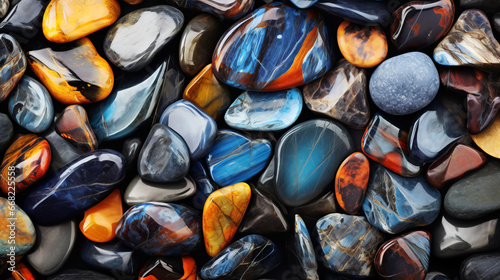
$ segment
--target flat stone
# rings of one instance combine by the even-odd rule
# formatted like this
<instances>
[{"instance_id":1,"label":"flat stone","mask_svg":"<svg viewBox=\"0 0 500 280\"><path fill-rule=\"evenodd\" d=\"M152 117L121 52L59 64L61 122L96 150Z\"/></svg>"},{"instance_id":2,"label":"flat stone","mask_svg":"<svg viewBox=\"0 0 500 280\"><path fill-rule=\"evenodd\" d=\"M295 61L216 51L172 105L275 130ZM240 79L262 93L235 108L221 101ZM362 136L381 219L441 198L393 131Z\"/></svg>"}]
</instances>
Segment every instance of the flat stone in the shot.
<instances>
[{"instance_id":1,"label":"flat stone","mask_svg":"<svg viewBox=\"0 0 500 280\"><path fill-rule=\"evenodd\" d=\"M147 202L173 202L185 199L193 196L196 192L196 183L189 177L185 177L177 181L165 183L156 183L145 181L137 174L128 185L125 191L123 198L127 205L131 206Z\"/></svg>"},{"instance_id":2,"label":"flat stone","mask_svg":"<svg viewBox=\"0 0 500 280\"><path fill-rule=\"evenodd\" d=\"M225 19L230 20L235 20L245 15L252 9L254 4L254 0L244 0L240 1L234 0L229 0L225 1L223 5L219 2L212 0L208 1L192 0L168 0L167 2L182 8L209 13L216 16L221 20Z\"/></svg>"},{"instance_id":3,"label":"flat stone","mask_svg":"<svg viewBox=\"0 0 500 280\"><path fill-rule=\"evenodd\" d=\"M0 136L0 153L3 154L4 149L7 148L7 147L10 142L10 141L14 135L14 132L13 125L10 119L6 114L2 113L0 113L0 131L2 131L2 133Z\"/></svg>"},{"instance_id":4,"label":"flat stone","mask_svg":"<svg viewBox=\"0 0 500 280\"><path fill-rule=\"evenodd\" d=\"M365 155L359 152L357 152L348 156L342 163L338 169L335 179L335 193L337 201L342 209L348 214L354 215L360 210L364 200L368 183L370 171L370 167L369 162Z\"/></svg>"},{"instance_id":5,"label":"flat stone","mask_svg":"<svg viewBox=\"0 0 500 280\"><path fill-rule=\"evenodd\" d=\"M489 155L495 158L500 158L500 147L497 143L495 139L499 139L497 138L500 137L500 114L498 114L492 124L487 128L478 134L472 134L471 136L475 144L483 151Z\"/></svg>"},{"instance_id":6,"label":"flat stone","mask_svg":"<svg viewBox=\"0 0 500 280\"><path fill-rule=\"evenodd\" d=\"M461 263L460 268L460 279L467 280L493 279L497 279L500 274L500 253L489 253L487 254L479 254L471 256L466 259Z\"/></svg>"},{"instance_id":7,"label":"flat stone","mask_svg":"<svg viewBox=\"0 0 500 280\"><path fill-rule=\"evenodd\" d=\"M195 181L196 185L196 193L192 197L191 202L193 206L197 209L202 210L207 199L209 195L219 187L214 183L211 180L206 169L200 161L193 161L190 166L189 175Z\"/></svg>"},{"instance_id":8,"label":"flat stone","mask_svg":"<svg viewBox=\"0 0 500 280\"><path fill-rule=\"evenodd\" d=\"M291 239L291 244L287 246L292 254L288 254L289 263L293 267L298 267L296 274L300 279L315 280L319 280L318 271L317 273L318 267L316 257L316 255L312 241L308 231L306 225L300 215L295 214L294 223L295 221L293 237Z\"/></svg>"},{"instance_id":9,"label":"flat stone","mask_svg":"<svg viewBox=\"0 0 500 280\"><path fill-rule=\"evenodd\" d=\"M198 280L197 271L197 266L195 261L192 257L188 256L184 256L182 257L157 257L149 259L144 265L139 274L139 280L186 280Z\"/></svg>"},{"instance_id":10,"label":"flat stone","mask_svg":"<svg viewBox=\"0 0 500 280\"><path fill-rule=\"evenodd\" d=\"M23 75L26 69L27 63L26 57L18 42L11 36L7 34L0 34L0 56L1 54L0 66L2 70L2 74L0 78L0 102L4 101L19 81Z\"/></svg>"},{"instance_id":11,"label":"flat stone","mask_svg":"<svg viewBox=\"0 0 500 280\"><path fill-rule=\"evenodd\" d=\"M0 223L7 228L1 231L0 238L0 257L5 258L11 258L8 256L13 254L11 248L13 246L10 238L12 235L11 231L14 231L15 241L14 252L15 256L21 256L26 254L34 246L36 238L37 238L35 228L29 216L18 206L11 203L12 199L7 199L0 196ZM15 227L7 227L13 221L15 221Z\"/></svg>"},{"instance_id":12,"label":"flat stone","mask_svg":"<svg viewBox=\"0 0 500 280\"><path fill-rule=\"evenodd\" d=\"M47 5L50 2L46 0L20 0L13 5L8 13L0 24L0 31L6 33L10 32L28 39L33 38L38 35L42 28L42 19Z\"/></svg>"},{"instance_id":13,"label":"flat stone","mask_svg":"<svg viewBox=\"0 0 500 280\"><path fill-rule=\"evenodd\" d=\"M128 247L116 240L105 243L95 243L85 239L80 246L79 255L84 262L97 269L114 272L114 274L135 275L140 271L143 261L141 261L142 255L138 252Z\"/></svg>"},{"instance_id":14,"label":"flat stone","mask_svg":"<svg viewBox=\"0 0 500 280\"><path fill-rule=\"evenodd\" d=\"M93 151L97 149L98 145L97 139L93 131L85 110L81 105L70 105L64 109L55 121L55 129L60 135L75 145L80 151L85 152Z\"/></svg>"},{"instance_id":15,"label":"flat stone","mask_svg":"<svg viewBox=\"0 0 500 280\"><path fill-rule=\"evenodd\" d=\"M389 6L385 3L380 1L364 0L358 0L354 1L348 0L320 0L313 6L331 15L363 25L374 26L378 25L385 26L389 24L391 18L391 14L388 10Z\"/></svg>"}]
</instances>

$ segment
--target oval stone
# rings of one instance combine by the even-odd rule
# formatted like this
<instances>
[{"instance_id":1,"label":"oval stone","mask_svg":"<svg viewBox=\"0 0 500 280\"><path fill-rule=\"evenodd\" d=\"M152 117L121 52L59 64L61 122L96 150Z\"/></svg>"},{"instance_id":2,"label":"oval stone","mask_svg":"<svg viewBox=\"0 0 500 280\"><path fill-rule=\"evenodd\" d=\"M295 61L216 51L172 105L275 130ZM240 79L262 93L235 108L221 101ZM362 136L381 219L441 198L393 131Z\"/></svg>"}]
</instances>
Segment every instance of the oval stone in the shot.
<instances>
[{"instance_id":1,"label":"oval stone","mask_svg":"<svg viewBox=\"0 0 500 280\"><path fill-rule=\"evenodd\" d=\"M275 150L276 170L275 187L277 195L282 202L289 206L297 206L305 204L313 199L323 192L333 180L335 176L335 172L342 162L353 150L353 145L352 140L348 132L341 124L333 120L317 119L304 122L295 126L282 136L278 142Z\"/></svg>"},{"instance_id":2,"label":"oval stone","mask_svg":"<svg viewBox=\"0 0 500 280\"><path fill-rule=\"evenodd\" d=\"M40 225L54 225L68 220L90 208L101 201L108 196L111 191L121 183L125 176L125 159L121 154L113 150L99 150L84 154L68 164L64 167L51 174L38 184L27 196L23 204L26 211L35 222Z\"/></svg>"},{"instance_id":3,"label":"oval stone","mask_svg":"<svg viewBox=\"0 0 500 280\"><path fill-rule=\"evenodd\" d=\"M0 34L0 67L1 71L0 80L0 102L4 101L16 85L23 75L26 69L27 63L26 57L18 42L11 36L7 34Z\"/></svg>"},{"instance_id":4,"label":"oval stone","mask_svg":"<svg viewBox=\"0 0 500 280\"><path fill-rule=\"evenodd\" d=\"M75 145L80 151L85 152L96 150L98 145L97 139L90 125L85 109L79 105L70 105L64 109L55 121L55 129L60 135Z\"/></svg>"},{"instance_id":5,"label":"oval stone","mask_svg":"<svg viewBox=\"0 0 500 280\"><path fill-rule=\"evenodd\" d=\"M333 64L333 53L330 43L329 31L322 18L314 9L301 10L280 2L276 2L260 7L240 20L227 30L218 43L214 53L212 63L215 75L222 81L231 86L245 90L262 91L277 91L302 85L321 76L329 70Z\"/></svg>"},{"instance_id":6,"label":"oval stone","mask_svg":"<svg viewBox=\"0 0 500 280\"><path fill-rule=\"evenodd\" d=\"M348 214L355 215L360 209L364 200L369 178L370 170L369 162L365 155L359 152L357 152L348 156L342 163L338 169L335 179L335 192L337 201L342 209Z\"/></svg>"},{"instance_id":7,"label":"oval stone","mask_svg":"<svg viewBox=\"0 0 500 280\"><path fill-rule=\"evenodd\" d=\"M130 247L143 252L149 255L162 256L172 256L186 254L196 249L202 243L201 230L201 224L198 216L192 210L180 205L155 202L140 204L132 207L124 214L117 226L116 231L117 238Z\"/></svg>"},{"instance_id":8,"label":"oval stone","mask_svg":"<svg viewBox=\"0 0 500 280\"><path fill-rule=\"evenodd\" d=\"M173 7L165 5L160 5L136 10L120 18L109 30L104 40L104 51L109 61L121 69L127 71L136 71L141 69L148 65L153 59L157 53L161 51L173 38L181 29L184 22L184 16L179 10Z\"/></svg>"},{"instance_id":9,"label":"oval stone","mask_svg":"<svg viewBox=\"0 0 500 280\"><path fill-rule=\"evenodd\" d=\"M15 211L12 211L12 204L10 203L11 199L0 197L0 224L6 228L0 231L0 257L4 258L9 257L8 254L12 255L11 250L12 243L10 242L12 235L11 231L14 230L15 242L15 256L21 256L27 253L33 246L35 244L36 234L35 228L29 216L18 206L14 204ZM14 221L15 228L7 226Z\"/></svg>"},{"instance_id":10,"label":"oval stone","mask_svg":"<svg viewBox=\"0 0 500 280\"><path fill-rule=\"evenodd\" d=\"M129 184L126 189L123 198L126 204L130 206L147 202L173 202L185 199L193 196L196 192L196 184L189 176L177 181L166 183L153 183L142 180L138 174Z\"/></svg>"}]
</instances>

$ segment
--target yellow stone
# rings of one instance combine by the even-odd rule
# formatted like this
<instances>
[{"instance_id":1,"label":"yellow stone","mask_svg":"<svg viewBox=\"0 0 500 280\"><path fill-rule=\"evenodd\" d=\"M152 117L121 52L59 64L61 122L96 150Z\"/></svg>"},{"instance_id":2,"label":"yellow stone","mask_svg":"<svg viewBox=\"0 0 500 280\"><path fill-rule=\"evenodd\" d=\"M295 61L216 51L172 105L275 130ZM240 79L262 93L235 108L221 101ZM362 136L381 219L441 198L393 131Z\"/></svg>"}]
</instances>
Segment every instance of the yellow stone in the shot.
<instances>
[{"instance_id":1,"label":"yellow stone","mask_svg":"<svg viewBox=\"0 0 500 280\"><path fill-rule=\"evenodd\" d=\"M478 134L471 136L476 145L480 148L486 153L495 158L500 158L500 113L493 123L487 128Z\"/></svg>"}]
</instances>

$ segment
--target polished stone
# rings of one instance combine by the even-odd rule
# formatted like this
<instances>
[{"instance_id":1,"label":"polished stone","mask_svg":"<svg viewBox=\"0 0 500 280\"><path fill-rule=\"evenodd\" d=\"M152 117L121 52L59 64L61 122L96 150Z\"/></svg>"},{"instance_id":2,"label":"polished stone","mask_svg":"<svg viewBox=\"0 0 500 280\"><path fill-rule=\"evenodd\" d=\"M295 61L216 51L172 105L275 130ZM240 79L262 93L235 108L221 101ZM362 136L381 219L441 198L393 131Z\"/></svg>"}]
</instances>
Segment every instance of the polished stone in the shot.
<instances>
[{"instance_id":1,"label":"polished stone","mask_svg":"<svg viewBox=\"0 0 500 280\"><path fill-rule=\"evenodd\" d=\"M15 34L28 39L33 38L42 30L42 19L46 7L50 1L46 0L21 0L16 3L12 2L13 5L7 15L0 24L0 32L11 33Z\"/></svg>"},{"instance_id":2,"label":"polished stone","mask_svg":"<svg viewBox=\"0 0 500 280\"><path fill-rule=\"evenodd\" d=\"M189 150L191 160L196 160L206 155L210 150L217 134L217 124L211 117L188 100L182 99L168 106L160 118L160 123L170 128L179 134L185 142Z\"/></svg>"},{"instance_id":3,"label":"polished stone","mask_svg":"<svg viewBox=\"0 0 500 280\"><path fill-rule=\"evenodd\" d=\"M500 98L497 94L498 90L491 90L487 91L483 91L477 94L467 94L467 128L471 134L477 134L486 129L494 122L497 115L500 109Z\"/></svg>"},{"instance_id":4,"label":"polished stone","mask_svg":"<svg viewBox=\"0 0 500 280\"><path fill-rule=\"evenodd\" d=\"M314 5L318 0L291 0L289 1L297 7L303 9L308 8Z\"/></svg>"},{"instance_id":5,"label":"polished stone","mask_svg":"<svg viewBox=\"0 0 500 280\"><path fill-rule=\"evenodd\" d=\"M251 195L251 188L245 183L237 183L237 184L225 187L215 191L209 196L204 205L202 223L206 250L209 256L214 257L227 247L230 243L236 232L242 220L250 201Z\"/></svg>"},{"instance_id":6,"label":"polished stone","mask_svg":"<svg viewBox=\"0 0 500 280\"><path fill-rule=\"evenodd\" d=\"M177 58L172 55L168 55L162 60L165 64L165 70L162 78L162 82L159 99L154 113L153 122L155 123L159 122L161 115L165 110L169 106L176 101L182 99L183 94L185 87L185 77L177 62Z\"/></svg>"},{"instance_id":7,"label":"polished stone","mask_svg":"<svg viewBox=\"0 0 500 280\"><path fill-rule=\"evenodd\" d=\"M178 134L168 127L162 124L155 124L151 129L147 138L145 141L138 158L138 172L142 179L153 182L164 183L172 182L180 180L186 176L189 170L190 161L188 148L185 142Z\"/></svg>"},{"instance_id":8,"label":"polished stone","mask_svg":"<svg viewBox=\"0 0 500 280\"><path fill-rule=\"evenodd\" d=\"M0 102L4 101L19 81L23 75L26 69L27 63L26 57L18 42L11 36L7 34L0 34L0 81Z\"/></svg>"},{"instance_id":9,"label":"polished stone","mask_svg":"<svg viewBox=\"0 0 500 280\"><path fill-rule=\"evenodd\" d=\"M43 138L46 139L50 146L51 152L51 162L50 167L52 171L58 170L77 158L83 153L78 150L68 141L64 138L59 135L53 128L49 128L47 131L42 134Z\"/></svg>"},{"instance_id":10,"label":"polished stone","mask_svg":"<svg viewBox=\"0 0 500 280\"><path fill-rule=\"evenodd\" d=\"M388 4L380 1L366 0L358 0L354 1L350 0L320 0L313 6L319 9L334 16L342 18L346 20L352 21L362 25L376 26L377 25L386 26L390 23L391 15L388 9Z\"/></svg>"},{"instance_id":11,"label":"polished stone","mask_svg":"<svg viewBox=\"0 0 500 280\"><path fill-rule=\"evenodd\" d=\"M25 190L43 177L48 170L51 162L51 149L48 142L45 139L34 134L27 134L16 139L9 147L6 151L0 166L0 187L3 193L19 193Z\"/></svg>"},{"instance_id":12,"label":"polished stone","mask_svg":"<svg viewBox=\"0 0 500 280\"><path fill-rule=\"evenodd\" d=\"M165 183L156 183L145 181L138 175L131 180L126 189L124 194L123 199L127 205L131 206L147 202L173 202L185 199L193 196L196 192L196 183L189 177L185 177L177 181Z\"/></svg>"},{"instance_id":13,"label":"polished stone","mask_svg":"<svg viewBox=\"0 0 500 280\"><path fill-rule=\"evenodd\" d=\"M200 220L196 213L182 205L154 202L136 205L129 209L123 216L116 229L117 238L130 247L143 252L149 255L160 256L174 256L188 253L197 249L202 241Z\"/></svg>"},{"instance_id":14,"label":"polished stone","mask_svg":"<svg viewBox=\"0 0 500 280\"><path fill-rule=\"evenodd\" d=\"M390 58L386 60L376 68L370 79L369 86L370 95L376 106L385 112L394 115L407 115L416 112L429 104L433 100L437 93L440 85L439 75L433 62L426 54L419 52L410 52Z\"/></svg>"},{"instance_id":15,"label":"polished stone","mask_svg":"<svg viewBox=\"0 0 500 280\"><path fill-rule=\"evenodd\" d=\"M368 68L374 67L380 64L387 57L388 49L387 38L382 29L378 26L366 26L357 24L346 20L342 22L338 28L337 35L337 41L342 54L346 60L357 67Z\"/></svg>"},{"instance_id":16,"label":"polished stone","mask_svg":"<svg viewBox=\"0 0 500 280\"><path fill-rule=\"evenodd\" d=\"M100 273L93 271L89 270L71 269L66 269L48 278L50 280L65 280L69 279L90 280L116 280L116 278Z\"/></svg>"},{"instance_id":17,"label":"polished stone","mask_svg":"<svg viewBox=\"0 0 500 280\"><path fill-rule=\"evenodd\" d=\"M499 278L500 272L500 254L497 252L492 252L492 253L472 255L463 261L460 266L460 279L465 280L497 279Z\"/></svg>"},{"instance_id":18,"label":"polished stone","mask_svg":"<svg viewBox=\"0 0 500 280\"><path fill-rule=\"evenodd\" d=\"M202 210L204 206L205 202L210 194L219 188L216 184L211 181L207 171L206 170L201 161L192 161L190 167L189 174L196 183L196 193L192 197L191 202L193 206L197 209Z\"/></svg>"},{"instance_id":19,"label":"polished stone","mask_svg":"<svg viewBox=\"0 0 500 280\"><path fill-rule=\"evenodd\" d=\"M411 178L406 178L396 174L381 166L378 165L373 168L371 173L365 200L362 207L368 221L374 226L380 230L390 234L397 234L411 228L428 225L432 223L439 215L441 204L441 196L440 192L428 184L426 180L420 176Z\"/></svg>"},{"instance_id":20,"label":"polished stone","mask_svg":"<svg viewBox=\"0 0 500 280\"><path fill-rule=\"evenodd\" d=\"M125 176L124 171L125 160L122 155L113 150L100 150L92 152L86 153L55 172L46 177L34 188L29 192L25 199L23 204L26 212L37 224L46 226L60 223L68 220L92 207L108 196L110 192L121 183Z\"/></svg>"},{"instance_id":21,"label":"polished stone","mask_svg":"<svg viewBox=\"0 0 500 280\"><path fill-rule=\"evenodd\" d=\"M50 95L46 88L40 83L34 79L28 76L24 76L19 82L10 95L8 106L9 114L17 124L33 133L39 133L44 131L49 128L54 118L54 109Z\"/></svg>"},{"instance_id":22,"label":"polished stone","mask_svg":"<svg viewBox=\"0 0 500 280\"><path fill-rule=\"evenodd\" d=\"M158 257L152 258L145 263L139 274L139 280L198 280L197 271L197 266L195 261L192 257L188 256L181 257Z\"/></svg>"},{"instance_id":23,"label":"polished stone","mask_svg":"<svg viewBox=\"0 0 500 280\"><path fill-rule=\"evenodd\" d=\"M14 128L12 123L10 119L6 114L2 113L0 113L0 131L2 131L2 134L0 134L0 154L3 154L4 149L7 148L7 147L10 142L10 141L14 135Z\"/></svg>"},{"instance_id":24,"label":"polished stone","mask_svg":"<svg viewBox=\"0 0 500 280\"><path fill-rule=\"evenodd\" d=\"M114 84L114 74L108 62L98 54L96 49L92 43L88 38L83 38L73 42L52 48L47 48L29 51L27 55L31 69L45 86L54 98L61 103L70 105L75 104L93 103L104 99L110 94Z\"/></svg>"},{"instance_id":25,"label":"polished stone","mask_svg":"<svg viewBox=\"0 0 500 280\"><path fill-rule=\"evenodd\" d=\"M305 219L309 219L315 222L320 218L328 214L333 213L339 212L339 209L336 203L335 192L333 191L329 191L323 195L302 206L296 207L292 209L292 212L298 214Z\"/></svg>"},{"instance_id":26,"label":"polished stone","mask_svg":"<svg viewBox=\"0 0 500 280\"><path fill-rule=\"evenodd\" d=\"M234 279L249 280L254 279L271 271L277 267L281 262L281 253L277 245L272 241L260 235L248 235L236 241L222 251L203 266L200 275L203 279L209 280L222 279Z\"/></svg>"},{"instance_id":27,"label":"polished stone","mask_svg":"<svg viewBox=\"0 0 500 280\"><path fill-rule=\"evenodd\" d=\"M317 221L313 234L317 239L317 244L320 246L318 254L319 260L329 269L335 272L347 275L359 277L366 277L374 275L373 262L378 246L383 242L384 238L383 234L370 224L365 217L359 216L353 216L345 214L333 213L325 216Z\"/></svg>"},{"instance_id":28,"label":"polished stone","mask_svg":"<svg viewBox=\"0 0 500 280\"><path fill-rule=\"evenodd\" d=\"M0 224L6 228L0 231L0 257L5 258L3 257L17 256L25 255L33 246L37 237L35 228L30 218L20 207L16 205L15 196L9 196L9 200L0 196ZM12 243L12 237L14 237L15 243ZM11 250L13 246L15 250ZM8 226L13 224L15 226Z\"/></svg>"},{"instance_id":29,"label":"polished stone","mask_svg":"<svg viewBox=\"0 0 500 280\"><path fill-rule=\"evenodd\" d=\"M70 105L64 109L55 121L55 129L60 135L69 141L83 153L96 150L98 146L97 139L93 131L85 110L81 105Z\"/></svg>"},{"instance_id":30,"label":"polished stone","mask_svg":"<svg viewBox=\"0 0 500 280\"><path fill-rule=\"evenodd\" d=\"M353 152L353 142L347 130L339 123L333 120L319 119L307 121L295 126L282 136L278 142L275 151L276 167L275 190L280 200L288 206L299 206L308 203L324 191L334 179L336 170L347 156Z\"/></svg>"},{"instance_id":31,"label":"polished stone","mask_svg":"<svg viewBox=\"0 0 500 280\"><path fill-rule=\"evenodd\" d=\"M245 90L256 91L277 91L299 86L320 77L328 71L333 64L333 52L330 44L329 31L321 16L313 9L302 10L280 2L276 2L261 7L255 10L229 28L220 40L214 52L212 64L215 75L223 82L233 87Z\"/></svg>"},{"instance_id":32,"label":"polished stone","mask_svg":"<svg viewBox=\"0 0 500 280\"><path fill-rule=\"evenodd\" d=\"M205 1L195 0L168 0L167 2L175 5L182 8L209 13L216 16L221 20L225 19L230 20L235 20L241 17L246 14L252 9L254 4L254 0L226 0L223 2L212 0Z\"/></svg>"},{"instance_id":33,"label":"polished stone","mask_svg":"<svg viewBox=\"0 0 500 280\"><path fill-rule=\"evenodd\" d=\"M297 119L302 111L303 103L301 91L296 87L291 89L267 93L257 92L250 92L246 91L239 96L231 105L226 112L224 117L225 121L230 127L241 130L260 131L273 131L285 129L292 125Z\"/></svg>"},{"instance_id":34,"label":"polished stone","mask_svg":"<svg viewBox=\"0 0 500 280\"><path fill-rule=\"evenodd\" d=\"M455 13L455 8L453 0L436 0L432 2L413 2L407 3L399 7L394 13L391 26L391 40L398 50L402 52L413 50L420 50L433 44L446 35L452 26Z\"/></svg>"},{"instance_id":35,"label":"polished stone","mask_svg":"<svg viewBox=\"0 0 500 280\"><path fill-rule=\"evenodd\" d=\"M364 200L368 183L370 171L370 166L368 158L363 154L359 152L357 152L348 156L341 164L337 171L335 179L335 195L340 207L348 214L354 215L360 210Z\"/></svg>"},{"instance_id":36,"label":"polished stone","mask_svg":"<svg viewBox=\"0 0 500 280\"><path fill-rule=\"evenodd\" d=\"M160 5L136 10L120 18L109 30L104 41L104 52L109 61L121 69L127 71L136 71L142 69L150 63L153 59L173 38L181 29L184 22L184 16L179 10L173 7L165 5Z\"/></svg>"},{"instance_id":37,"label":"polished stone","mask_svg":"<svg viewBox=\"0 0 500 280\"><path fill-rule=\"evenodd\" d=\"M480 149L489 155L495 158L500 158L500 147L496 141L500 134L500 114L498 114L492 124L487 128L478 134L471 135L474 142Z\"/></svg>"},{"instance_id":38,"label":"polished stone","mask_svg":"<svg viewBox=\"0 0 500 280\"><path fill-rule=\"evenodd\" d=\"M291 243L288 247L291 253L288 257L291 266L298 265L298 269L294 269L300 271L296 274L301 278L298 279L313 280L320 280L317 271L318 267L316 258L316 254L306 225L300 215L296 214L294 218L294 231Z\"/></svg>"}]
</instances>

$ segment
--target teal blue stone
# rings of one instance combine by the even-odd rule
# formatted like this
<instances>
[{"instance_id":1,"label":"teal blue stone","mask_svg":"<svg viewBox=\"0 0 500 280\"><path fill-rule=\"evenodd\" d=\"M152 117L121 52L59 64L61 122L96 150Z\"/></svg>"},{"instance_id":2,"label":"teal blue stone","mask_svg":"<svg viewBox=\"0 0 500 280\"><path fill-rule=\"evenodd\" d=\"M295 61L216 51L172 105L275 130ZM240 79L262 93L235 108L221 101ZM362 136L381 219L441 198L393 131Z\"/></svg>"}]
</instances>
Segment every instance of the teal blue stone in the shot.
<instances>
[{"instance_id":1,"label":"teal blue stone","mask_svg":"<svg viewBox=\"0 0 500 280\"><path fill-rule=\"evenodd\" d=\"M255 92L244 92L237 98L227 110L224 118L226 122L230 127L241 130L260 131L270 131L281 130L287 128L295 122L301 113L303 105L303 101L301 91L296 88L285 90L265 93Z\"/></svg>"},{"instance_id":2,"label":"teal blue stone","mask_svg":"<svg viewBox=\"0 0 500 280\"><path fill-rule=\"evenodd\" d=\"M207 156L206 160L212 179L220 186L228 186L239 182L243 182L251 178L265 168L269 161L271 156L271 144L268 140L262 139L251 140L240 134L231 130L220 130L216 138L211 150Z\"/></svg>"},{"instance_id":3,"label":"teal blue stone","mask_svg":"<svg viewBox=\"0 0 500 280\"><path fill-rule=\"evenodd\" d=\"M300 206L312 200L328 188L335 177L335 172L346 157L353 152L353 142L346 128L338 122L333 120L319 119L307 121L295 126L284 134L277 143L276 147L275 158L276 162L275 169L275 190L280 200L288 206Z\"/></svg>"}]
</instances>

